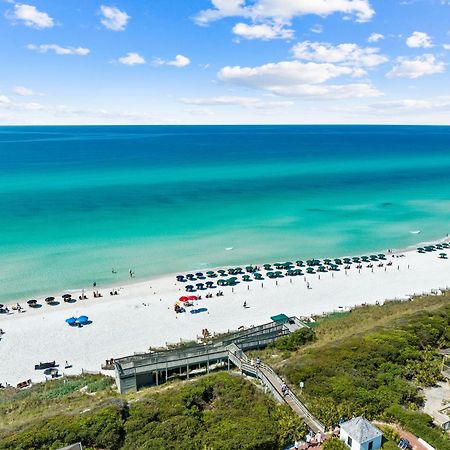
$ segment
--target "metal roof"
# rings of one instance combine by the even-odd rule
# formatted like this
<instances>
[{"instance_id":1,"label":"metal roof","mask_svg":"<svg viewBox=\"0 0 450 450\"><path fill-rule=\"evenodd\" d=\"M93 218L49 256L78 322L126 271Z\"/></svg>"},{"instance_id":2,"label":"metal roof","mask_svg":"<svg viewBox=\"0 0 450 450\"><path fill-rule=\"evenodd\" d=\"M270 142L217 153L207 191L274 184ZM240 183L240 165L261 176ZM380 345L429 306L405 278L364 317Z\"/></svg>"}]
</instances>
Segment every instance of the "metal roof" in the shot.
<instances>
[{"instance_id":1,"label":"metal roof","mask_svg":"<svg viewBox=\"0 0 450 450\"><path fill-rule=\"evenodd\" d=\"M345 431L352 439L362 444L363 443L370 441L380 436L382 436L382 432L378 428L371 424L368 420L363 417L356 417L340 425L341 429Z\"/></svg>"}]
</instances>

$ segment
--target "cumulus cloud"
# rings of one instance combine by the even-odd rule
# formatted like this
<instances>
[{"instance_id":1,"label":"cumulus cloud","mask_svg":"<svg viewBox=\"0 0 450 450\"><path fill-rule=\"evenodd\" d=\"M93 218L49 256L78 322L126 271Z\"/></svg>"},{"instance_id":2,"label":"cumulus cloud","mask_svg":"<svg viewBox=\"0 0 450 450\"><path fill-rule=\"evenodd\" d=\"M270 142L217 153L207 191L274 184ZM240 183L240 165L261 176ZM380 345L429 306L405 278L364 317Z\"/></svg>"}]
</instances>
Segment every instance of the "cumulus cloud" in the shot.
<instances>
[{"instance_id":1,"label":"cumulus cloud","mask_svg":"<svg viewBox=\"0 0 450 450\"><path fill-rule=\"evenodd\" d=\"M354 73L354 68L327 63L317 63L311 62L305 63L298 61L283 61L278 63L270 63L256 67L227 66L221 69L218 74L218 78L222 81L256 89L260 89L277 95L288 96L299 96L336 98L367 97L381 95L371 84L363 84L325 85L324 82L346 75L351 77Z\"/></svg>"},{"instance_id":2,"label":"cumulus cloud","mask_svg":"<svg viewBox=\"0 0 450 450\"><path fill-rule=\"evenodd\" d=\"M120 10L116 7L101 5L100 10L102 16L101 21L102 25L108 29L114 31L124 31L128 23L131 18L126 12Z\"/></svg>"},{"instance_id":3,"label":"cumulus cloud","mask_svg":"<svg viewBox=\"0 0 450 450\"><path fill-rule=\"evenodd\" d=\"M15 86L13 89L13 93L20 96L24 97L33 96L40 96L43 94L34 91L34 90L31 89L23 86Z\"/></svg>"},{"instance_id":4,"label":"cumulus cloud","mask_svg":"<svg viewBox=\"0 0 450 450\"><path fill-rule=\"evenodd\" d=\"M383 34L377 33L372 33L367 40L368 40L369 43L375 43L379 41L384 39L385 38Z\"/></svg>"},{"instance_id":5,"label":"cumulus cloud","mask_svg":"<svg viewBox=\"0 0 450 450\"><path fill-rule=\"evenodd\" d=\"M397 63L387 75L388 78L405 78L416 79L423 76L441 73L445 71L445 63L437 61L435 56L431 54L425 54L411 59L403 57L397 58Z\"/></svg>"},{"instance_id":6,"label":"cumulus cloud","mask_svg":"<svg viewBox=\"0 0 450 450\"><path fill-rule=\"evenodd\" d=\"M51 51L58 55L72 55L85 56L89 54L90 50L86 48L80 47L70 47L72 46L63 47L56 44L46 44L38 45L30 44L26 47L29 49L41 53L47 53Z\"/></svg>"},{"instance_id":7,"label":"cumulus cloud","mask_svg":"<svg viewBox=\"0 0 450 450\"><path fill-rule=\"evenodd\" d=\"M27 4L22 4L16 3L11 17L12 20L21 22L26 26L35 28L39 29L50 28L55 25L53 18L49 16L46 12L39 11L35 6Z\"/></svg>"},{"instance_id":8,"label":"cumulus cloud","mask_svg":"<svg viewBox=\"0 0 450 450\"><path fill-rule=\"evenodd\" d=\"M183 55L179 54L178 53L173 60L167 60L161 59L159 58L154 61L155 65L160 66L164 65L173 66L179 68L185 67L189 65L191 62L189 58Z\"/></svg>"},{"instance_id":9,"label":"cumulus cloud","mask_svg":"<svg viewBox=\"0 0 450 450\"><path fill-rule=\"evenodd\" d=\"M243 23L238 23L232 28L233 33L239 37L251 40L256 39L265 40L280 39L284 39L288 40L293 38L294 34L294 30L285 27L281 24L271 24L267 23L261 24L253 24L251 25Z\"/></svg>"},{"instance_id":10,"label":"cumulus cloud","mask_svg":"<svg viewBox=\"0 0 450 450\"><path fill-rule=\"evenodd\" d=\"M295 17L312 14L324 17L334 13L340 13L356 17L356 20L363 22L371 19L375 13L368 0L259 0L211 0L212 8L201 11L195 18L196 22L201 25L205 25L213 21L219 20L228 17L246 17L256 21L273 20L286 23Z\"/></svg>"},{"instance_id":11,"label":"cumulus cloud","mask_svg":"<svg viewBox=\"0 0 450 450\"><path fill-rule=\"evenodd\" d=\"M124 65L134 66L135 65L141 65L146 63L146 60L139 54L135 52L130 52L123 56L118 58L117 62Z\"/></svg>"},{"instance_id":12,"label":"cumulus cloud","mask_svg":"<svg viewBox=\"0 0 450 450\"><path fill-rule=\"evenodd\" d=\"M291 49L295 58L304 60L331 63L338 63L348 65L356 65L368 67L373 67L389 61L387 57L379 53L379 49L370 47L363 48L353 43L344 43L335 46L329 43L325 43L304 41L297 44Z\"/></svg>"},{"instance_id":13,"label":"cumulus cloud","mask_svg":"<svg viewBox=\"0 0 450 450\"><path fill-rule=\"evenodd\" d=\"M432 40L430 36L427 34L428 33L415 31L412 35L407 38L406 43L408 47L413 48L429 48L433 47Z\"/></svg>"},{"instance_id":14,"label":"cumulus cloud","mask_svg":"<svg viewBox=\"0 0 450 450\"><path fill-rule=\"evenodd\" d=\"M445 50L450 50L450 44L444 44L443 47Z\"/></svg>"}]
</instances>

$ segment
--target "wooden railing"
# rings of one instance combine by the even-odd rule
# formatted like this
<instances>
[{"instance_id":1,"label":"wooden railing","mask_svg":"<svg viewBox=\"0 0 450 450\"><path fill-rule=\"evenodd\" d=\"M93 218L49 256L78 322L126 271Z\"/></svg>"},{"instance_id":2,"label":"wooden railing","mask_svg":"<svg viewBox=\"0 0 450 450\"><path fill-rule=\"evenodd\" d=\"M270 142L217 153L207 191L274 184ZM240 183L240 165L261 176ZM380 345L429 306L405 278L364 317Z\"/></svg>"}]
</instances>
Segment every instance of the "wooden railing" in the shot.
<instances>
[{"instance_id":1,"label":"wooden railing","mask_svg":"<svg viewBox=\"0 0 450 450\"><path fill-rule=\"evenodd\" d=\"M285 396L280 393L280 389L283 383L281 379L270 366L262 362L257 365L253 365L243 351L234 344L232 344L227 347L229 354L229 360L242 372L254 376L259 379L262 383L272 394L278 402L282 403L286 402L296 413L300 415L311 428L316 432L323 432L326 430L324 426L291 391ZM286 397L289 397L289 402Z\"/></svg>"}]
</instances>

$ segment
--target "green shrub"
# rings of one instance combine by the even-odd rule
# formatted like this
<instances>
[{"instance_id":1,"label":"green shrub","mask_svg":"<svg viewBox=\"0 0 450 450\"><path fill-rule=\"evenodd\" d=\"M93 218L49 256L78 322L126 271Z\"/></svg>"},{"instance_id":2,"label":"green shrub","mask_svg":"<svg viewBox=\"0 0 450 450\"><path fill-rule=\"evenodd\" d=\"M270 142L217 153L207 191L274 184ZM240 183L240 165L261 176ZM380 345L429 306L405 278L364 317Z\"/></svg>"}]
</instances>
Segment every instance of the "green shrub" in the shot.
<instances>
[{"instance_id":1,"label":"green shrub","mask_svg":"<svg viewBox=\"0 0 450 450\"><path fill-rule=\"evenodd\" d=\"M331 438L324 442L323 447L322 445L323 450L348 450L348 448L345 444L344 442L337 438Z\"/></svg>"},{"instance_id":2,"label":"green shrub","mask_svg":"<svg viewBox=\"0 0 450 450\"><path fill-rule=\"evenodd\" d=\"M386 412L386 418L398 423L403 427L425 440L431 445L437 449L442 450L450 450L450 440L447 434L433 425L432 418L426 414L408 410L398 405L392 405Z\"/></svg>"},{"instance_id":3,"label":"green shrub","mask_svg":"<svg viewBox=\"0 0 450 450\"><path fill-rule=\"evenodd\" d=\"M288 335L279 338L274 342L270 344L270 347L275 348L281 351L293 351L297 350L302 346L315 340L315 335L314 330L308 327L304 327L299 329Z\"/></svg>"}]
</instances>

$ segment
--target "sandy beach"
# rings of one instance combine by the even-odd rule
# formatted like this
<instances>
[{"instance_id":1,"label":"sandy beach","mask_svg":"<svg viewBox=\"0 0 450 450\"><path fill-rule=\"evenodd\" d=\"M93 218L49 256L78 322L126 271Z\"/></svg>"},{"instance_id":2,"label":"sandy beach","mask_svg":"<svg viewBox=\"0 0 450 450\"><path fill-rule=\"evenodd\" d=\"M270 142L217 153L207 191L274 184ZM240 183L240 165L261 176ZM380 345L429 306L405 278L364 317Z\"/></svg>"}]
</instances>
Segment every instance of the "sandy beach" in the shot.
<instances>
[{"instance_id":1,"label":"sandy beach","mask_svg":"<svg viewBox=\"0 0 450 450\"><path fill-rule=\"evenodd\" d=\"M450 284L450 260L438 258L440 253L450 251L443 250L422 254L412 250L389 255L381 268L376 261L371 270L365 263L359 272L354 263L346 275L342 265L340 271L309 275L297 277L285 277L277 281L266 278L262 281L242 282L234 287L219 287L224 296L205 299L206 290L201 292L202 299L194 302L194 307L207 307L207 312L191 315L189 307L183 315L174 313L174 304L185 292L185 283L176 283L174 274L147 281L128 284L118 289L119 295L110 297L108 287L97 287L104 297L93 298L92 291L86 292L88 299L68 304L59 299L59 305L51 306L38 298L41 308L27 308L20 315L17 311L0 315L0 327L4 332L0 342L1 361L0 368L0 382L15 385L23 380L43 381L45 377L42 371L34 370L34 364L55 360L63 374L79 374L82 370L99 371L104 360L147 351L150 346L155 347L184 340L194 340L205 327L212 333L219 333L245 326L257 325L270 321L270 316L281 313L298 317L344 309L365 303L372 304L391 299L405 299L414 294L428 293L433 290L444 289ZM68 317L87 315L92 323L81 328L70 327L65 321ZM80 291L70 291L76 299ZM66 361L71 365L71 369L64 369ZM242 307L245 300L248 308ZM391 260L392 266L386 265ZM208 291L215 293L218 289Z\"/></svg>"}]
</instances>

